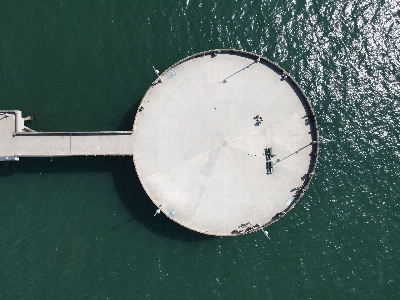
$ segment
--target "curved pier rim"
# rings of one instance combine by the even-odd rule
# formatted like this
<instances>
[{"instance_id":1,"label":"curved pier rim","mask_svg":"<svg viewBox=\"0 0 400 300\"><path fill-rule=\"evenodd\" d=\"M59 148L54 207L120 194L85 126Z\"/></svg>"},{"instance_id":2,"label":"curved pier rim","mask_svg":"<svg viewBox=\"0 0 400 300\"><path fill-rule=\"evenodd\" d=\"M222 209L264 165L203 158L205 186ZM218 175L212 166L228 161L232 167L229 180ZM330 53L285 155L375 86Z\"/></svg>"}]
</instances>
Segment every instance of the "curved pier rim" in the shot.
<instances>
[{"instance_id":1,"label":"curved pier rim","mask_svg":"<svg viewBox=\"0 0 400 300\"><path fill-rule=\"evenodd\" d=\"M136 114L133 129L135 140L135 152L133 156L136 171L139 179L144 189L157 208L161 206L161 211L168 217L182 226L195 231L205 234L219 236L232 236L241 235L256 231L268 226L277 221L281 218L295 206L304 194L310 183L315 173L319 150L319 137L318 126L315 113L310 101L302 89L292 76L276 63L268 59L257 54L241 50L229 49L216 49L193 54L177 62L161 73L148 89L143 97ZM291 90L295 96L291 95L290 97L294 97L301 101L303 112L303 117L301 121L306 123L306 127L309 129L310 143L303 143L305 146L295 149L296 151L287 156L282 159L277 159L274 163L275 169L280 168L279 162L284 164L300 154L304 155L304 149L310 149L309 163L301 178L301 184L296 184L300 189L295 191L291 190L292 195L286 205L267 219L259 218L260 214L255 214L257 219L248 220L250 224L240 229L239 226L247 224L245 221L236 228L230 227L232 230L221 229L215 224L211 224L213 218L205 217L205 223L198 222L196 224L192 219L200 219L198 210L207 211L201 206L203 202L207 203L202 193L197 208L193 208L190 199L185 199L186 196L191 195L188 189L194 188L199 188L203 182L196 183L192 185L185 181L190 181L190 171L187 178L183 178L176 174L172 175L166 175L167 172L180 164L187 164L192 157L187 160L179 161L173 156L174 164L161 166L164 160L156 161L160 166L160 170L145 170L153 168L145 165L146 160L151 161L151 157L145 157L147 152L153 151L159 153L156 155L164 155L164 152L172 151L167 143L163 143L155 144L154 141L161 138L156 135L152 136L148 126L155 126L161 135L162 132L161 127L166 126L171 126L172 131L167 131L173 135L178 133L174 127L178 127L183 124L178 124L180 119L174 119L177 115L175 114L169 115L169 106L165 104L167 100L170 101L176 94L178 97L187 96L192 97L199 101L199 98L193 95L191 91L180 91L187 84L191 84L192 89L202 93L203 99L207 98L208 101L213 103L214 92L212 89L197 89L197 86L209 84L208 88L217 86L210 85L210 80L200 76L198 74L205 74L200 66L204 63L200 59L210 59L207 63L212 78L215 72L221 71L221 68L214 70L213 64L210 60L217 61L220 56L231 57L237 57L241 63L246 60L250 63L239 70L238 68L236 73L226 73L230 76L222 77L218 84L234 82L240 84L239 79L248 82L252 81L243 75L249 73L253 77L249 70L254 69L259 70L257 72L263 72L253 66L257 65L267 67L269 76L276 76L280 77L278 84L285 83L291 88L286 88L284 96ZM232 140L224 137L221 144L212 145L207 151L201 152L199 157L208 153L214 149L223 149L230 148L232 151L225 151L223 156L227 156L232 155L234 162L238 154L232 154L234 148ZM172 86L172 79L176 74L176 78L184 75L189 77L196 75L196 80L191 79L180 81L181 85ZM184 181L183 185L177 184L176 190L169 189L168 185L175 184L172 177L177 175L180 179L175 182ZM255 211L259 207L260 203L253 203L245 200L242 204L244 209L251 205ZM225 222L214 211L222 206L220 206L210 207L210 214L215 215L217 219L215 222ZM181 218L178 213L186 210L192 211L192 215L186 215ZM210 175L207 184L214 184L213 180L219 180L214 176ZM186 147L186 143L183 136L188 137L182 134L182 147ZM203 130L195 129L194 125L190 125L193 132L198 131L198 133ZM251 89L245 91L246 95L253 95ZM228 170L221 169L220 173L227 175ZM212 206L215 200L212 195L210 202ZM209 187L205 187L203 193L207 194ZM222 164L218 158L214 164ZM265 178L271 178L276 174L270 174ZM207 134L200 133L199 137L202 138ZM199 161L194 164L196 168L198 162L203 162L202 157ZM191 73L190 69L200 69ZM218 140L214 135L210 140ZM147 135L147 139L152 139L152 142L145 141ZM232 191L225 194L232 196ZM273 181L267 181L267 183L272 185ZM218 109L224 109L228 107L218 107ZM179 171L187 171L184 167ZM243 217L244 220L252 213ZM190 114L190 112L182 112L185 114ZM276 149L280 147L283 145L277 145ZM244 140L246 140L246 134L244 134ZM240 184L239 180L234 184ZM217 119L221 122L226 120ZM226 179L225 187L228 186ZM164 189L159 187L165 185ZM250 152L246 154L250 157ZM206 118L211 117L207 114ZM163 182L164 178L168 181ZM172 126L173 122L177 123ZM213 84L217 84L216 80ZM236 88L232 85L232 89ZM261 85L257 85L257 89ZM159 108L156 106L164 106ZM165 120L163 120L165 112ZM192 150L189 146L188 150Z\"/></svg>"}]
</instances>

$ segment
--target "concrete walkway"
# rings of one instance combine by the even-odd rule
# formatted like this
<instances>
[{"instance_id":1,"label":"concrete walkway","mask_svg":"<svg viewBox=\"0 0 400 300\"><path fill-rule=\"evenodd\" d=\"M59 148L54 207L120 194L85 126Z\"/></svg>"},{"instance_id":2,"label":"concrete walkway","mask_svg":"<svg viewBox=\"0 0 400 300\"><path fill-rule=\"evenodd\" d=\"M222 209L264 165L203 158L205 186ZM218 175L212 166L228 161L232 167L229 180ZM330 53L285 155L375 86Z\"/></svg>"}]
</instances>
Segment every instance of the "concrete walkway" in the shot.
<instances>
[{"instance_id":1,"label":"concrete walkway","mask_svg":"<svg viewBox=\"0 0 400 300\"><path fill-rule=\"evenodd\" d=\"M133 137L131 131L106 132L63 132L59 133L45 132L24 132L25 125L20 111L0 111L0 160L18 160L19 157L43 157L66 156L94 156L117 155L133 155Z\"/></svg>"}]
</instances>

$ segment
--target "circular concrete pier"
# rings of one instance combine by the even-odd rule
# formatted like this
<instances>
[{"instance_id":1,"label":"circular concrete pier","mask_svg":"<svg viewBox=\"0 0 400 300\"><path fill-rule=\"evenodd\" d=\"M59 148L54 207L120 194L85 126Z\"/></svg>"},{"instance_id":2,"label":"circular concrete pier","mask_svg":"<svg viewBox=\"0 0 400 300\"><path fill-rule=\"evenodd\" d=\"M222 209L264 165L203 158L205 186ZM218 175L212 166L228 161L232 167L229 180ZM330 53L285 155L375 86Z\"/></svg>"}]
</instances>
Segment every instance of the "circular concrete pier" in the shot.
<instances>
[{"instance_id":1,"label":"circular concrete pier","mask_svg":"<svg viewBox=\"0 0 400 300\"><path fill-rule=\"evenodd\" d=\"M318 132L316 118L309 101L293 79L276 64L252 53L234 50L213 50L191 56L180 61L162 73L148 90L139 106L134 125L134 162L140 180L149 197L161 211L174 221L188 228L206 234L223 236L249 233L275 222L293 207L305 192L314 173L318 155Z\"/></svg>"}]
</instances>

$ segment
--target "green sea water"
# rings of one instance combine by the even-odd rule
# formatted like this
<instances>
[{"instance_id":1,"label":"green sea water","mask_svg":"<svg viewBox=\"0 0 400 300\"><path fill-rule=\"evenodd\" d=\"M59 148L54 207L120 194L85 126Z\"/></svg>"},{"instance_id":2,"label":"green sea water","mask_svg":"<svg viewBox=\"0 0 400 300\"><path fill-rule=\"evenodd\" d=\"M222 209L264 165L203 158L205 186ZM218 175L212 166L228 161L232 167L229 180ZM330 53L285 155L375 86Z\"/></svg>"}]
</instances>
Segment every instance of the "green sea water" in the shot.
<instances>
[{"instance_id":1,"label":"green sea water","mask_svg":"<svg viewBox=\"0 0 400 300\"><path fill-rule=\"evenodd\" d=\"M156 208L143 190L135 173L131 158L114 157L22 159L18 162L0 163L0 299L398 299L400 274L399 187L400 163L400 6L397 0L273 1L211 1L206 0L132 1L15 0L0 2L0 109L17 109L37 119L27 126L41 131L130 130L139 102L155 77L153 66L161 71L190 54L217 48L235 48L258 53L278 63L292 75L308 95L316 112L322 136L335 141L322 145L316 175L304 197L283 219L267 228L270 240L260 232L238 237L210 237L186 230L162 215L153 216Z\"/></svg>"}]
</instances>

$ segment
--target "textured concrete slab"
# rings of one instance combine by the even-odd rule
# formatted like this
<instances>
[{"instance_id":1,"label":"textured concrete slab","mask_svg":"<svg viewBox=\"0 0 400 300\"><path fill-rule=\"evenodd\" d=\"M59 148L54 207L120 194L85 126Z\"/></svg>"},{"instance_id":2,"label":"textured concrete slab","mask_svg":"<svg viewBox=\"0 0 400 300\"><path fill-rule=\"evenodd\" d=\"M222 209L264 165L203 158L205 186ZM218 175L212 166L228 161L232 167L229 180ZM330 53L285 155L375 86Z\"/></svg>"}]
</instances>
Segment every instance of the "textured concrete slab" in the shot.
<instances>
[{"instance_id":1,"label":"textured concrete slab","mask_svg":"<svg viewBox=\"0 0 400 300\"><path fill-rule=\"evenodd\" d=\"M161 75L162 82L155 82L143 99L134 123L134 156L135 166L142 184L152 201L158 206L162 206L162 211L173 220L191 229L208 234L227 235L246 233L268 224L290 208L289 204L300 197L296 187L308 185L310 178L307 173L314 169L316 158L312 152L319 149L311 142L317 138L315 131L316 122L306 117L313 111L308 101L290 77L282 78L282 69L263 58L257 63L257 56L242 52L222 51L215 56L212 52L196 55L178 63ZM273 147L274 174L267 174L265 148ZM256 127L255 115L262 116L263 121Z\"/></svg>"}]
</instances>

